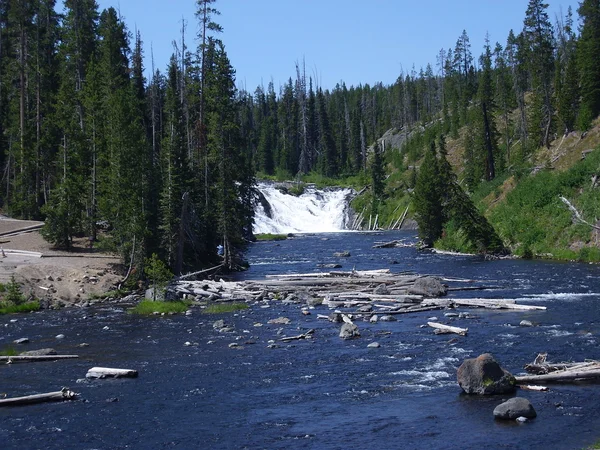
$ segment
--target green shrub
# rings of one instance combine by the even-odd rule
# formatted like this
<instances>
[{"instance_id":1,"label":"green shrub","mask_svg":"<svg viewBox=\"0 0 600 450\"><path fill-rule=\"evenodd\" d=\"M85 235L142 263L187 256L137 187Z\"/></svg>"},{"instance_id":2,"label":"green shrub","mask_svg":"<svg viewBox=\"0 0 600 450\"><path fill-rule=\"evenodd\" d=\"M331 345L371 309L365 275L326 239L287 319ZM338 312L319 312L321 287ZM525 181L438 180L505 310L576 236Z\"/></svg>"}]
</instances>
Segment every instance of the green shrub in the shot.
<instances>
[{"instance_id":1,"label":"green shrub","mask_svg":"<svg viewBox=\"0 0 600 450\"><path fill-rule=\"evenodd\" d=\"M40 304L36 301L30 301L32 302L23 303L18 305L10 304L5 304L0 307L0 315L18 313L26 313L40 310Z\"/></svg>"}]
</instances>

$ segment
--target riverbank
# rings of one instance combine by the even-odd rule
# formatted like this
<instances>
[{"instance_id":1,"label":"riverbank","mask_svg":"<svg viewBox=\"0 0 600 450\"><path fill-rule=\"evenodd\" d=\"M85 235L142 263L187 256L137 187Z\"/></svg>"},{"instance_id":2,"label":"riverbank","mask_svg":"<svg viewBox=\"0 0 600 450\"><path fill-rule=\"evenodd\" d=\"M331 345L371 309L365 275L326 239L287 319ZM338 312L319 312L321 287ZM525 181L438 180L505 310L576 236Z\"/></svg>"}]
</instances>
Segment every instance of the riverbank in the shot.
<instances>
[{"instance_id":1,"label":"riverbank","mask_svg":"<svg viewBox=\"0 0 600 450\"><path fill-rule=\"evenodd\" d=\"M44 222L17 220L0 215L0 283L7 283L13 275L16 281L22 286L22 293L26 296L32 296L39 299L43 307L82 306L94 301L94 298L115 289L117 284L122 278L121 274L122 269L120 260L117 256L86 248L89 241L83 238L74 240L72 251L65 251L53 249L50 244L43 239L39 231Z\"/></svg>"}]
</instances>

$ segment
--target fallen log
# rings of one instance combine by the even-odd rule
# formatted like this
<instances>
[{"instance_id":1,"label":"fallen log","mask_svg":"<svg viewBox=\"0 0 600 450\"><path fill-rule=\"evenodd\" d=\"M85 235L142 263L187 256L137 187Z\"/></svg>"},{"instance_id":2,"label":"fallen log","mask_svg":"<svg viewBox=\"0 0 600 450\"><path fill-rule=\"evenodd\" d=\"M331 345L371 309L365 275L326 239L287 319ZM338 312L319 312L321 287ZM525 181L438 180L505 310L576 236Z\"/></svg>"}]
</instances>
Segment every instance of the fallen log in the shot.
<instances>
[{"instance_id":1,"label":"fallen log","mask_svg":"<svg viewBox=\"0 0 600 450\"><path fill-rule=\"evenodd\" d=\"M79 395L67 388L64 388L60 391L42 394L38 394L20 397L10 398L0 400L0 406L15 406L31 404L54 401L73 400Z\"/></svg>"},{"instance_id":2,"label":"fallen log","mask_svg":"<svg viewBox=\"0 0 600 450\"><path fill-rule=\"evenodd\" d=\"M138 375L137 370L125 369L108 368L100 367L94 367L89 369L86 375L86 378L101 378L112 377L116 378L125 377L137 377Z\"/></svg>"},{"instance_id":3,"label":"fallen log","mask_svg":"<svg viewBox=\"0 0 600 450\"><path fill-rule=\"evenodd\" d=\"M549 383L553 382L557 383L578 381L600 379L600 368L592 368L594 369L568 370L538 375L531 375L517 376L515 377L517 384L526 383Z\"/></svg>"},{"instance_id":4,"label":"fallen log","mask_svg":"<svg viewBox=\"0 0 600 450\"><path fill-rule=\"evenodd\" d=\"M463 328L450 326L434 322L427 322L427 325L435 329L436 334L443 334L452 333L457 334L462 336L466 336L469 328Z\"/></svg>"},{"instance_id":5,"label":"fallen log","mask_svg":"<svg viewBox=\"0 0 600 450\"><path fill-rule=\"evenodd\" d=\"M5 361L9 362L26 361L32 362L39 361L47 361L52 360L69 359L78 358L78 355L34 355L36 356L30 355L18 355L14 356L0 356L0 361Z\"/></svg>"},{"instance_id":6,"label":"fallen log","mask_svg":"<svg viewBox=\"0 0 600 450\"><path fill-rule=\"evenodd\" d=\"M455 305L482 307L492 309L501 309L522 310L526 311L535 310L545 310L548 309L544 306L526 305L513 303L515 300L509 300L495 299L491 300L485 299L452 299Z\"/></svg>"},{"instance_id":7,"label":"fallen log","mask_svg":"<svg viewBox=\"0 0 600 450\"><path fill-rule=\"evenodd\" d=\"M279 341L286 342L292 341L295 340L310 339L315 330L314 329L310 329L305 333L299 335L288 337L280 338Z\"/></svg>"},{"instance_id":8,"label":"fallen log","mask_svg":"<svg viewBox=\"0 0 600 450\"><path fill-rule=\"evenodd\" d=\"M547 391L549 390L548 387L544 386L530 385L518 385L519 388L524 390L539 391Z\"/></svg>"}]
</instances>

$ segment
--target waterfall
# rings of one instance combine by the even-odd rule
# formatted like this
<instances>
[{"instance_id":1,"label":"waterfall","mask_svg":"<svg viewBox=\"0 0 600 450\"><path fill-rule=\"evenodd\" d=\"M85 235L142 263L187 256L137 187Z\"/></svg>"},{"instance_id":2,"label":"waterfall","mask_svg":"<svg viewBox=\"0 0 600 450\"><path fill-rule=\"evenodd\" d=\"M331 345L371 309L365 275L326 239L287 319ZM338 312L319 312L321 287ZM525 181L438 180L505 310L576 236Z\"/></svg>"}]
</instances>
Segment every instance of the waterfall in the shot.
<instances>
[{"instance_id":1,"label":"waterfall","mask_svg":"<svg viewBox=\"0 0 600 450\"><path fill-rule=\"evenodd\" d=\"M354 191L346 188L318 189L308 185L300 196L296 196L285 193L281 186L277 187L274 183L260 182L257 187L259 199L255 207L255 221L253 229L254 234L271 233L277 234L310 232L310 233L343 231L349 226L351 211L349 205L350 198Z\"/></svg>"}]
</instances>

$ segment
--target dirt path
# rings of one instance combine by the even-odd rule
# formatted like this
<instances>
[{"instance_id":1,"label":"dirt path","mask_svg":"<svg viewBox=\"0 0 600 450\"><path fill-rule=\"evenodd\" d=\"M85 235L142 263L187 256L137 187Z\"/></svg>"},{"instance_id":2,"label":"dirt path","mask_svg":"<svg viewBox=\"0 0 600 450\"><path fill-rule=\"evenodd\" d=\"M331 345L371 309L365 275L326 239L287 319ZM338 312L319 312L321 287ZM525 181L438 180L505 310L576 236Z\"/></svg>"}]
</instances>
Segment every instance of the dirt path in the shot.
<instances>
[{"instance_id":1,"label":"dirt path","mask_svg":"<svg viewBox=\"0 0 600 450\"><path fill-rule=\"evenodd\" d=\"M75 241L73 252L55 251L42 237L39 232L42 222L14 220L0 215L0 283L7 283L13 274L16 280L23 286L23 293L27 295L31 294L49 304L64 306L87 303L91 295L103 293L113 289L122 278L118 273L120 261L118 257L85 248L86 240Z\"/></svg>"}]
</instances>

